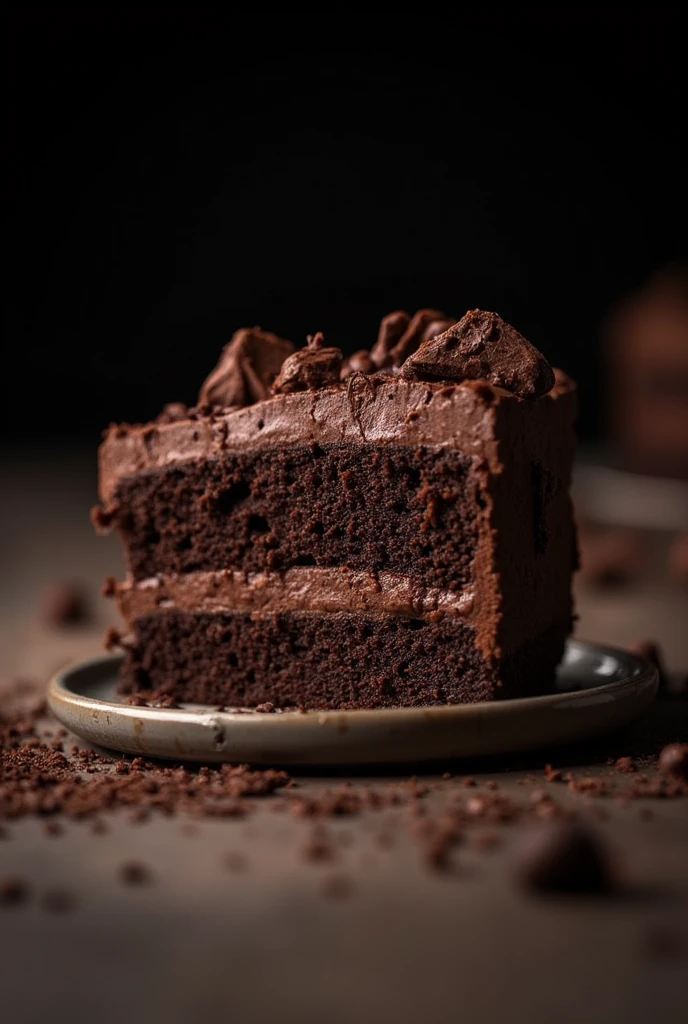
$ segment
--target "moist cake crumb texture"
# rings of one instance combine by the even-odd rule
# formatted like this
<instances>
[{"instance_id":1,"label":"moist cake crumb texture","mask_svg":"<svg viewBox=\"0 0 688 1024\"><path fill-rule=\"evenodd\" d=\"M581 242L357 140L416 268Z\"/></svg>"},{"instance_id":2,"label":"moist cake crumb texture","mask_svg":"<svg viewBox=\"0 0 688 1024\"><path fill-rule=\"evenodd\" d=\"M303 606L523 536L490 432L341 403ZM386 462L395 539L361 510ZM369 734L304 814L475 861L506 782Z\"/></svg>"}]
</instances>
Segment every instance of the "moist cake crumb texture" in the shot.
<instances>
[{"instance_id":1,"label":"moist cake crumb texture","mask_svg":"<svg viewBox=\"0 0 688 1024\"><path fill-rule=\"evenodd\" d=\"M117 530L124 545L129 576L120 583L108 579L105 592L117 600L127 628L108 640L124 650L120 687L128 695L229 706L320 709L442 705L544 693L550 688L572 622L571 577L578 557L568 492L574 441L575 389L571 382L498 315L473 309L457 322L436 309L385 316L375 344L346 359L317 332L302 349L257 327L236 332L204 384L195 409L171 402L152 424L111 426L100 449L100 504L92 516L99 531Z\"/></svg>"}]
</instances>

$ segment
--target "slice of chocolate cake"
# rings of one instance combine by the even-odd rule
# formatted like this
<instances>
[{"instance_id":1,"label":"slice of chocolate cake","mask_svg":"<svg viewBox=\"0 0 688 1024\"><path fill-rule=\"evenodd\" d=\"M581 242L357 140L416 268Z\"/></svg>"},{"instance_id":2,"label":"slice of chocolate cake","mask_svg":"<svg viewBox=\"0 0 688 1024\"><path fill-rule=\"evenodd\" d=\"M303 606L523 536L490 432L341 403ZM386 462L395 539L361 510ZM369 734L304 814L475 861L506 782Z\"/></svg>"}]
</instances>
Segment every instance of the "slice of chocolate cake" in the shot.
<instances>
[{"instance_id":1,"label":"slice of chocolate cake","mask_svg":"<svg viewBox=\"0 0 688 1024\"><path fill-rule=\"evenodd\" d=\"M360 350L347 362L317 334L301 349L258 329L237 332L202 389L197 409L170 405L153 424L110 427L100 451L100 506L93 516L99 529L117 528L126 548L129 579L111 586L127 625L121 683L125 692L164 691L179 700L233 706L275 705L321 709L435 705L535 694L548 690L572 623L571 577L577 555L568 489L574 442L574 385L497 315L473 310L457 323L435 310L422 310L412 318L401 311L386 317L371 352Z\"/></svg>"}]
</instances>

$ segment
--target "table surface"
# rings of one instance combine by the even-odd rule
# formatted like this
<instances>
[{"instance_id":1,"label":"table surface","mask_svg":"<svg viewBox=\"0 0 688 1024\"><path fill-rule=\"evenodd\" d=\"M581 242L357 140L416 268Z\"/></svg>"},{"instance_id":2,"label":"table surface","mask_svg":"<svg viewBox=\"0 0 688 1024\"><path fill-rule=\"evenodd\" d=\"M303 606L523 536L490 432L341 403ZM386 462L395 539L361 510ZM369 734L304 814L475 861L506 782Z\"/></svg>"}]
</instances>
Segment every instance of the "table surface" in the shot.
<instances>
[{"instance_id":1,"label":"table surface","mask_svg":"<svg viewBox=\"0 0 688 1024\"><path fill-rule=\"evenodd\" d=\"M222 1012L229 1019L323 1024L365 1020L478 1022L508 1019L518 1022L640 1022L663 1012L674 1014L688 996L688 800L597 801L560 786L556 799L593 821L612 851L626 881L622 894L614 899L537 898L515 886L508 869L510 840L518 826L499 826L504 843L487 854L470 841L458 846L451 871L431 871L398 808L323 823L336 851L335 862L313 863L302 854L313 824L272 810L267 800L245 819L189 822L181 816L135 824L113 813L107 834L95 837L85 823L69 823L61 837L48 839L39 821L13 821L0 845L0 875L22 874L36 887L67 886L79 901L71 914L49 915L37 905L0 910L0 1002L8 1020L197 1020ZM93 537L87 517L96 495L92 453L29 449L2 457L0 625L0 687L19 677L42 681L66 662L101 653L104 629L115 620L109 604L97 597L103 575L123 573L117 540ZM426 798L428 810L466 794L462 779L470 772L481 791L492 782L514 800L528 799L524 776L541 778L545 759L577 774L611 776L608 756L655 754L665 742L688 737L687 701L661 700L643 721L604 742L516 759L444 766L418 778L437 785ZM688 594L668 579L659 554L642 580L623 590L578 589L578 636L624 646L651 636L661 641L674 673L688 669ZM73 578L91 589L95 619L86 627L51 631L37 616L37 596L46 582ZM118 867L126 860L143 861L154 871L153 885L126 888L117 880ZM309 795L340 785L344 776L296 775L300 794ZM383 790L410 776L408 771L355 778L355 785ZM230 872L222 862L229 852L245 856L245 870ZM392 837L390 847L378 844L382 829Z\"/></svg>"}]
</instances>

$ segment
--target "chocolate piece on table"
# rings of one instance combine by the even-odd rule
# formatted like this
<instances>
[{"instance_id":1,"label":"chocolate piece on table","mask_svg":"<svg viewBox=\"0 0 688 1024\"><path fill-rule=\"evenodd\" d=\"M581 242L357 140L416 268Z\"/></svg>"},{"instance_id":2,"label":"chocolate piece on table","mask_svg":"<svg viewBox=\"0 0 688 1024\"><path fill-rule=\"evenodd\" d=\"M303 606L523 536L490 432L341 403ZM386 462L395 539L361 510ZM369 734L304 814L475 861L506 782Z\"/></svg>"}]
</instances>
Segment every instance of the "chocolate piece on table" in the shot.
<instances>
[{"instance_id":1,"label":"chocolate piece on table","mask_svg":"<svg viewBox=\"0 0 688 1024\"><path fill-rule=\"evenodd\" d=\"M218 364L203 384L199 396L199 406L224 407L249 405L268 397L271 385L277 376L286 358L294 352L293 343L255 327L251 329L245 328L237 331L223 350Z\"/></svg>"},{"instance_id":2,"label":"chocolate piece on table","mask_svg":"<svg viewBox=\"0 0 688 1024\"><path fill-rule=\"evenodd\" d=\"M530 827L522 832L512 849L512 870L517 880L528 888L545 892L578 893L601 893L613 890L614 882L608 856L596 837L582 826L572 822L559 820L550 820Z\"/></svg>"},{"instance_id":3,"label":"chocolate piece on table","mask_svg":"<svg viewBox=\"0 0 688 1024\"><path fill-rule=\"evenodd\" d=\"M324 346L324 337L320 331L316 335L309 337L307 346L295 352L286 359L272 388L273 394L285 394L309 390L316 390L339 383L343 357L341 351L337 348Z\"/></svg>"},{"instance_id":4,"label":"chocolate piece on table","mask_svg":"<svg viewBox=\"0 0 688 1024\"><path fill-rule=\"evenodd\" d=\"M447 381L482 380L508 391L522 398L535 399L549 392L555 383L553 370L538 350L495 313L473 310L446 331L423 342L418 350L410 356L402 366L402 375L410 380Z\"/></svg>"},{"instance_id":5,"label":"chocolate piece on table","mask_svg":"<svg viewBox=\"0 0 688 1024\"><path fill-rule=\"evenodd\" d=\"M658 766L661 773L667 775L671 776L682 781L688 781L688 744L682 743L673 743L663 748L659 760Z\"/></svg>"}]
</instances>

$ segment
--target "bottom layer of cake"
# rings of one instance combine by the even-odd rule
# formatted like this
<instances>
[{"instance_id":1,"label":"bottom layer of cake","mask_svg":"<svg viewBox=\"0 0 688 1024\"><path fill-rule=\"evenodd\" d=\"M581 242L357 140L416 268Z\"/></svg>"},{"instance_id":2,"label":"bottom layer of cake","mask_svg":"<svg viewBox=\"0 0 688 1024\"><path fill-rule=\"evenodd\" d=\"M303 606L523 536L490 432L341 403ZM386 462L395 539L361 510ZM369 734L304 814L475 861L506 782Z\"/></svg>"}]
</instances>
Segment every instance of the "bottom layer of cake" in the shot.
<instances>
[{"instance_id":1,"label":"bottom layer of cake","mask_svg":"<svg viewBox=\"0 0 688 1024\"><path fill-rule=\"evenodd\" d=\"M558 624L505 659L496 669L489 666L475 647L473 630L457 618L446 616L435 624L424 619L344 613L320 614L301 612L258 616L247 614L211 615L169 612L137 619L133 644L127 647L121 678L123 693L165 692L180 701L217 705L250 707L269 702L276 707L296 706L307 709L372 708L467 703L549 692L571 624Z\"/></svg>"}]
</instances>

